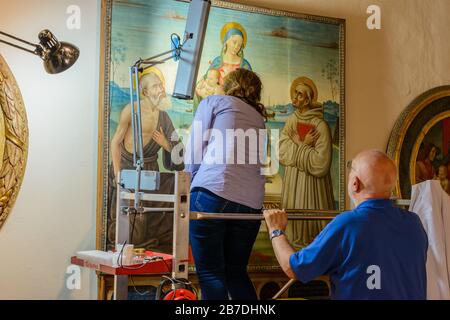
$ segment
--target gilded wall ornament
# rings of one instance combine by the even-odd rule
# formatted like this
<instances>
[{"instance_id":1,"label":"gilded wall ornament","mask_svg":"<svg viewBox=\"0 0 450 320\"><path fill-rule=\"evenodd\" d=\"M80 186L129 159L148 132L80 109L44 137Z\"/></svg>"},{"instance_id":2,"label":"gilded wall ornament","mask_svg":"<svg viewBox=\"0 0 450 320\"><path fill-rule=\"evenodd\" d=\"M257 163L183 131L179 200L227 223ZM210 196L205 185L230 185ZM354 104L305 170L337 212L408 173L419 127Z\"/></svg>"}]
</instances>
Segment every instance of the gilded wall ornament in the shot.
<instances>
[{"instance_id":1,"label":"gilded wall ornament","mask_svg":"<svg viewBox=\"0 0 450 320\"><path fill-rule=\"evenodd\" d=\"M0 105L1 109L0 116L0 158L2 162L0 166L0 229L9 215L14 204L21 186L26 166L28 147L28 128L26 112L21 93L14 77L6 62L0 54Z\"/></svg>"}]
</instances>

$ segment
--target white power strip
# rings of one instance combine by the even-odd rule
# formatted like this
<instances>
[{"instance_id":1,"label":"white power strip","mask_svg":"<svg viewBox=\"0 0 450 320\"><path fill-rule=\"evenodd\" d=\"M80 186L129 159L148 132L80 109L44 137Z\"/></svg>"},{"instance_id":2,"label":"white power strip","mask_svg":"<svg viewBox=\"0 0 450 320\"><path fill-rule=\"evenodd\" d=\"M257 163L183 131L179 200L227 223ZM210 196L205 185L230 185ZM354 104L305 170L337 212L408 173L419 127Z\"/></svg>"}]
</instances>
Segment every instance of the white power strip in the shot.
<instances>
[{"instance_id":1,"label":"white power strip","mask_svg":"<svg viewBox=\"0 0 450 320\"><path fill-rule=\"evenodd\" d=\"M108 252L97 250L93 250L89 251L80 251L75 254L79 258L95 264L100 264L104 265L113 266L117 265L117 262L114 260L117 259L117 255L112 252Z\"/></svg>"}]
</instances>

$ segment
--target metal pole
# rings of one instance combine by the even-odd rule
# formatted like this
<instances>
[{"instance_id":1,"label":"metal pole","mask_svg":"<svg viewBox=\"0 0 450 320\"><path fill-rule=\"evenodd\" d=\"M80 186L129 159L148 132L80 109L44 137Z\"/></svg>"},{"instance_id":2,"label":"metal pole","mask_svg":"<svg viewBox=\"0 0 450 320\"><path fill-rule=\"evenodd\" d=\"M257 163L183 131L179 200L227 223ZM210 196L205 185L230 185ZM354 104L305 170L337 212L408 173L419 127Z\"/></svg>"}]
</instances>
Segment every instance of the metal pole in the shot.
<instances>
[{"instance_id":1,"label":"metal pole","mask_svg":"<svg viewBox=\"0 0 450 320\"><path fill-rule=\"evenodd\" d=\"M21 50L31 53L35 55L37 55L36 51L33 51L17 45L10 42L4 40L0 40L0 43L4 43L8 45L12 46Z\"/></svg>"},{"instance_id":2,"label":"metal pole","mask_svg":"<svg viewBox=\"0 0 450 320\"><path fill-rule=\"evenodd\" d=\"M139 156L135 161L136 173L136 179L135 196L134 207L138 213L141 211L140 206L141 208L140 192L141 172L144 164L143 149L142 133L141 112L141 106L139 85L139 79L138 66L134 66L134 73L136 81L135 91L137 95L136 94L137 106L137 111L132 107L134 111L135 118L134 134L136 137L133 141L138 144L134 146L134 153L138 152Z\"/></svg>"},{"instance_id":3,"label":"metal pole","mask_svg":"<svg viewBox=\"0 0 450 320\"><path fill-rule=\"evenodd\" d=\"M210 220L214 219L229 220L264 220L263 214L252 214L230 213L214 213L194 212L190 212L190 220ZM304 213L300 212L303 210L296 210L296 213L289 213L287 210L288 216L288 220L332 220L338 215L333 213L328 214L324 213L311 213L311 211L306 211L306 209Z\"/></svg>"},{"instance_id":4,"label":"metal pole","mask_svg":"<svg viewBox=\"0 0 450 320\"><path fill-rule=\"evenodd\" d=\"M295 279L291 279L275 294L272 298L273 300L277 299L296 281Z\"/></svg>"},{"instance_id":5,"label":"metal pole","mask_svg":"<svg viewBox=\"0 0 450 320\"><path fill-rule=\"evenodd\" d=\"M144 165L143 150L142 125L141 116L141 103L140 96L139 85L138 67L135 67L136 80L136 84L137 98L136 96L137 102L137 113L136 111L137 117L137 121L136 125L138 142L138 149L141 168Z\"/></svg>"},{"instance_id":6,"label":"metal pole","mask_svg":"<svg viewBox=\"0 0 450 320\"><path fill-rule=\"evenodd\" d=\"M161 64L173 58L174 57L168 57L163 59L162 59L158 61L142 61L141 64L146 64L147 66L141 69L143 70L143 71L154 66L158 64Z\"/></svg>"},{"instance_id":7,"label":"metal pole","mask_svg":"<svg viewBox=\"0 0 450 320\"><path fill-rule=\"evenodd\" d=\"M38 45L27 41L20 38L14 36L10 34L0 31L0 34L13 39L26 44L34 47L38 47Z\"/></svg>"},{"instance_id":8,"label":"metal pole","mask_svg":"<svg viewBox=\"0 0 450 320\"><path fill-rule=\"evenodd\" d=\"M175 172L175 191L174 189L175 196L174 208L173 227L173 245L172 278L181 278L188 279L189 244L189 220L190 186L190 174L186 172Z\"/></svg>"},{"instance_id":9,"label":"metal pole","mask_svg":"<svg viewBox=\"0 0 450 320\"><path fill-rule=\"evenodd\" d=\"M117 184L117 188L116 209L116 220L115 249L117 249L119 245L125 245L126 243L130 244L129 233L130 229L129 218L129 214L122 210L121 203L121 188L120 184ZM128 275L114 275L114 300L128 300ZM118 172L117 181L120 181L120 172Z\"/></svg>"},{"instance_id":10,"label":"metal pole","mask_svg":"<svg viewBox=\"0 0 450 320\"><path fill-rule=\"evenodd\" d=\"M133 153L133 162L135 167L136 165L136 150L135 131L135 118L134 99L134 95L136 91L135 87L133 91L133 88L135 85L134 67L130 67L129 76L130 74L130 95L131 119L132 133ZM138 94L140 93L137 90Z\"/></svg>"},{"instance_id":11,"label":"metal pole","mask_svg":"<svg viewBox=\"0 0 450 320\"><path fill-rule=\"evenodd\" d=\"M35 50L33 51L31 50L20 46L5 40L0 39L0 42L14 47L21 50L31 53L35 55L39 55L37 52L39 45L32 43L14 36L4 32L0 31L0 35L11 38L15 40L23 43L35 48Z\"/></svg>"},{"instance_id":12,"label":"metal pole","mask_svg":"<svg viewBox=\"0 0 450 320\"><path fill-rule=\"evenodd\" d=\"M178 49L172 49L170 50L169 50L160 54L150 57L144 60L141 60L141 63L145 64L152 63L154 62L152 60L159 57L173 52L177 50ZM173 58L171 57L169 58L167 59L169 59Z\"/></svg>"}]
</instances>

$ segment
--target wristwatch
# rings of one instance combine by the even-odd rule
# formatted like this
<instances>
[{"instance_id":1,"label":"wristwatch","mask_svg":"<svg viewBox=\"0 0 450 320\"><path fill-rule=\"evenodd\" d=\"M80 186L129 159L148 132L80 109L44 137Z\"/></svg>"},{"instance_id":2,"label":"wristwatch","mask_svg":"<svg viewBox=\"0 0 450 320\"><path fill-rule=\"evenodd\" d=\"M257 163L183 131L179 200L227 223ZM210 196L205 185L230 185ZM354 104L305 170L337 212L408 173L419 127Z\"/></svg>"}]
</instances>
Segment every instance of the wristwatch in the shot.
<instances>
[{"instance_id":1,"label":"wristwatch","mask_svg":"<svg viewBox=\"0 0 450 320\"><path fill-rule=\"evenodd\" d=\"M270 234L269 239L272 240L274 238L282 235L285 234L282 230L278 229L274 229Z\"/></svg>"}]
</instances>

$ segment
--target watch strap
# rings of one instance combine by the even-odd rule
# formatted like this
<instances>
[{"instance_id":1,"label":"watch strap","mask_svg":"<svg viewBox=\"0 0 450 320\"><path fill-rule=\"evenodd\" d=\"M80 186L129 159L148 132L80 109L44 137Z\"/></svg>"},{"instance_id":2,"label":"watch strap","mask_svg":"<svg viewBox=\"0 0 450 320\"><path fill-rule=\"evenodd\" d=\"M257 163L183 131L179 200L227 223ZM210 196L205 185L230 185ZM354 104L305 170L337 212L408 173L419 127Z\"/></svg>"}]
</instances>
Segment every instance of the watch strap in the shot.
<instances>
[{"instance_id":1,"label":"watch strap","mask_svg":"<svg viewBox=\"0 0 450 320\"><path fill-rule=\"evenodd\" d=\"M274 238L282 235L285 234L284 231L283 231L279 229L274 229L270 234L269 239L272 240Z\"/></svg>"}]
</instances>

